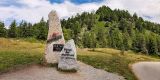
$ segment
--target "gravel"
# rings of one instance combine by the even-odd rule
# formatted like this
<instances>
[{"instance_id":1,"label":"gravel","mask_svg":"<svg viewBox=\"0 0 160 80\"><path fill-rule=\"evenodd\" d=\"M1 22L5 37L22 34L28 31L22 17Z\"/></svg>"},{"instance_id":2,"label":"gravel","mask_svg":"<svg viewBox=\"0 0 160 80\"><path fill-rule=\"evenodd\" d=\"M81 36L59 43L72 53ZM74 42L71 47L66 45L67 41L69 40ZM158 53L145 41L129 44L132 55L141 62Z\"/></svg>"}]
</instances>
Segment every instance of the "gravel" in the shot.
<instances>
[{"instance_id":1,"label":"gravel","mask_svg":"<svg viewBox=\"0 0 160 80\"><path fill-rule=\"evenodd\" d=\"M85 64L80 62L78 62L80 66L78 67L80 67L78 71L79 72L74 73L60 72L56 70L58 69L51 67L46 67L37 65L33 65L28 67L21 70L16 71L2 74L1 76L0 74L0 80L126 80L123 77L116 74L110 73L100 69L96 69L91 66Z\"/></svg>"}]
</instances>

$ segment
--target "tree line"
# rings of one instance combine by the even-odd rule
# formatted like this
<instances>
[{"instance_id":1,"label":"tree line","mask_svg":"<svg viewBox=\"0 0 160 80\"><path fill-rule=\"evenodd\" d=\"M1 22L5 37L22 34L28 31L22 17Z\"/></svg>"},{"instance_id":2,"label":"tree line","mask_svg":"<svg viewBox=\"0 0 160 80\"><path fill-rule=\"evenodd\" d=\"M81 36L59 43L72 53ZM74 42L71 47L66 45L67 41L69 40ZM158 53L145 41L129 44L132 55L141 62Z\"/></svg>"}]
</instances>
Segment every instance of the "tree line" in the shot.
<instances>
[{"instance_id":1,"label":"tree line","mask_svg":"<svg viewBox=\"0 0 160 80\"><path fill-rule=\"evenodd\" d=\"M78 46L84 48L106 48L106 47L119 49L123 51L131 50L143 53L149 55L159 55L160 53L160 24L155 23L143 20L143 18L142 17L138 17L136 13L135 12L132 16L128 11L124 10L121 10L117 9L113 10L106 6L102 6L95 12L89 13L85 12L80 15L81 14L78 14L74 17L68 18L66 21L65 19L61 21L62 23L63 30L65 34L65 39L68 39L73 38Z\"/></svg>"},{"instance_id":2,"label":"tree line","mask_svg":"<svg viewBox=\"0 0 160 80\"><path fill-rule=\"evenodd\" d=\"M23 20L18 24L17 23L15 19L10 25L8 30L7 28L6 30L5 26L3 22L0 22L0 37L15 38L26 38L30 37L42 40L46 40L48 32L48 26L46 21L44 21L43 17L40 21L40 22L33 24L27 22Z\"/></svg>"},{"instance_id":3,"label":"tree line","mask_svg":"<svg viewBox=\"0 0 160 80\"><path fill-rule=\"evenodd\" d=\"M143 53L149 55L160 55L160 24L155 23L143 20L143 18L138 16L137 15L136 13L132 15L127 11L125 10L121 10L117 9L113 10L106 6L102 6L95 12L90 12L92 13L85 12L81 14L77 14L76 16L72 17L71 17L66 20L65 19L61 20L61 24L63 29L65 40L74 39L76 44L79 48L113 48L118 49L124 51L131 50ZM44 21L43 17L39 22L34 24L28 23L26 21L22 21L19 25L17 25L15 19L10 25L9 29L6 29L3 22L0 22L0 37L6 37L15 38L17 37L22 38L31 37L42 40L46 40L47 35L48 31L48 22Z\"/></svg>"}]
</instances>

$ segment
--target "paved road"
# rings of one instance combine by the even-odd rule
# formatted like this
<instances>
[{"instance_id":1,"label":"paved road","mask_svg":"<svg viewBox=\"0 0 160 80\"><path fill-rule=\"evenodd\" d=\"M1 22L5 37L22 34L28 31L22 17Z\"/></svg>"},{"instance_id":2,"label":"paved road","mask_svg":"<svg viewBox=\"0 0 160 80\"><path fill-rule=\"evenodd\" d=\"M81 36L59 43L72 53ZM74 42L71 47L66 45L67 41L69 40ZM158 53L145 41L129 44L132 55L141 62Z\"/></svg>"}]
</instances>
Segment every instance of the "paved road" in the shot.
<instances>
[{"instance_id":1,"label":"paved road","mask_svg":"<svg viewBox=\"0 0 160 80\"><path fill-rule=\"evenodd\" d=\"M160 62L138 62L140 63L136 63L132 65L132 69L135 74L139 80L160 80Z\"/></svg>"},{"instance_id":2,"label":"paved road","mask_svg":"<svg viewBox=\"0 0 160 80\"><path fill-rule=\"evenodd\" d=\"M80 69L77 73L65 73L57 71L55 68L49 67L44 67L36 65L32 66L29 67L22 70L14 71L16 72L11 72L0 75L0 80L123 80L125 79L121 76L115 75L117 74L109 73L108 72L98 69L96 69L90 66L80 62L79 61Z\"/></svg>"}]
</instances>

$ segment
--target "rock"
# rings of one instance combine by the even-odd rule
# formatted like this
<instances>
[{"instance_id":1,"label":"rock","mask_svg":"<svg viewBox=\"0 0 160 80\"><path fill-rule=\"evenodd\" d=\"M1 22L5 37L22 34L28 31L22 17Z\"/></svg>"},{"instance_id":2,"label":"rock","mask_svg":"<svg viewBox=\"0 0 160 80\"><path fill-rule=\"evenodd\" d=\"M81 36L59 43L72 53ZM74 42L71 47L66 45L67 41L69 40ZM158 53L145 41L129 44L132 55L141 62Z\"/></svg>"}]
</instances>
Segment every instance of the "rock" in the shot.
<instances>
[{"instance_id":1,"label":"rock","mask_svg":"<svg viewBox=\"0 0 160 80\"><path fill-rule=\"evenodd\" d=\"M48 63L52 63L54 64L58 62L58 59L60 55L61 50L62 50L65 43L65 42L61 26L60 21L55 11L51 11L48 16L49 16L49 29L48 34L46 47L45 52L45 62Z\"/></svg>"},{"instance_id":2,"label":"rock","mask_svg":"<svg viewBox=\"0 0 160 80\"><path fill-rule=\"evenodd\" d=\"M65 44L63 49L62 49L60 58L58 62L58 69L64 71L77 71L78 69L77 57L75 44L73 39L71 40L70 40Z\"/></svg>"}]
</instances>

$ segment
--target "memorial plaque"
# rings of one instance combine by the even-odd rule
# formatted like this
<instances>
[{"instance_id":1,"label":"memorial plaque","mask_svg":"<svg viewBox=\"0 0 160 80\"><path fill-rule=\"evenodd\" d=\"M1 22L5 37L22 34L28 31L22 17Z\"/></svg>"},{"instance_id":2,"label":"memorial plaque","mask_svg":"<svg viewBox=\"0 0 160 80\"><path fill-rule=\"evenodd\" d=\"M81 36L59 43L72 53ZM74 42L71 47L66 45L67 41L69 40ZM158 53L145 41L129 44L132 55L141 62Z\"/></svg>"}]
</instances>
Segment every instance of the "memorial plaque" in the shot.
<instances>
[{"instance_id":1,"label":"memorial plaque","mask_svg":"<svg viewBox=\"0 0 160 80\"><path fill-rule=\"evenodd\" d=\"M62 51L64 44L53 44L53 51L60 51L58 52Z\"/></svg>"},{"instance_id":2,"label":"memorial plaque","mask_svg":"<svg viewBox=\"0 0 160 80\"><path fill-rule=\"evenodd\" d=\"M45 59L46 63L51 63L55 64L53 63L58 63L59 57L60 57L60 53L62 49L64 44L65 44L65 42L61 26L60 21L56 12L55 11L51 11L48 16L49 18L48 22L49 26L48 37L47 36L47 41L45 53Z\"/></svg>"}]
</instances>

